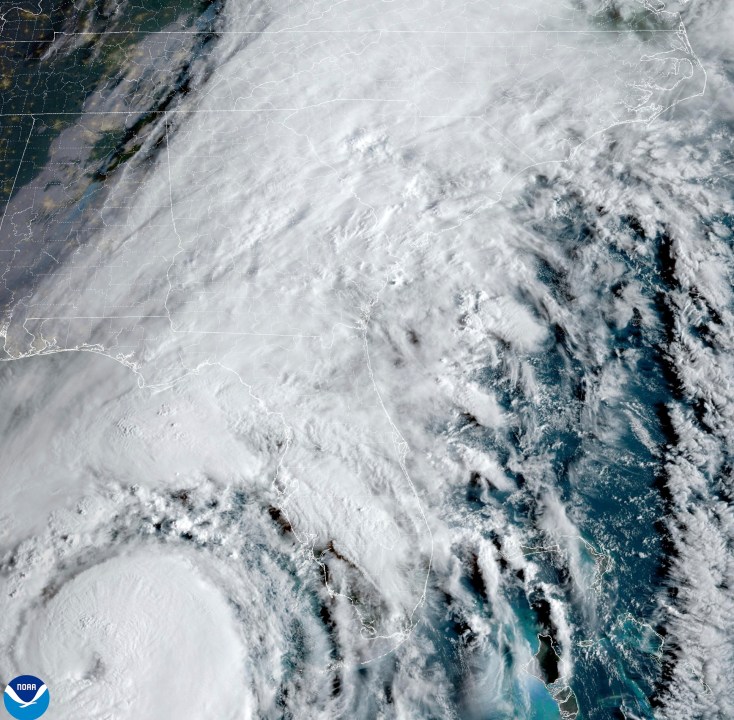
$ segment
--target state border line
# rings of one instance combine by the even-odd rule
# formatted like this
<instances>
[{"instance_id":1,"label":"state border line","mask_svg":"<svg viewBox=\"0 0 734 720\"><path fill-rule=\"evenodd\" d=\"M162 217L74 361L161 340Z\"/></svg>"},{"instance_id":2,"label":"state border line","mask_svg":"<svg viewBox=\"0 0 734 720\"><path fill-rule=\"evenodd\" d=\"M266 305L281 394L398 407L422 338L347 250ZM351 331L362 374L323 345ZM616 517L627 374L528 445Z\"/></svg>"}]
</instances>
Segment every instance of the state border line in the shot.
<instances>
[{"instance_id":1,"label":"state border line","mask_svg":"<svg viewBox=\"0 0 734 720\"><path fill-rule=\"evenodd\" d=\"M411 34L458 35L478 35L555 34L677 34L680 29L618 29L614 30L590 29L531 29L495 30L454 30L432 29L401 29L379 28L351 29L313 29L288 28L280 30L224 31L216 31L217 36L228 36L306 34L338 34L353 35L376 34ZM148 31L132 29L128 30L97 32L88 31L72 32L54 31L54 41L57 36L64 37L86 36L101 37L116 35L195 35L208 34L210 30L174 31ZM42 39L11 39L3 39L3 43L30 43L49 42Z\"/></svg>"}]
</instances>

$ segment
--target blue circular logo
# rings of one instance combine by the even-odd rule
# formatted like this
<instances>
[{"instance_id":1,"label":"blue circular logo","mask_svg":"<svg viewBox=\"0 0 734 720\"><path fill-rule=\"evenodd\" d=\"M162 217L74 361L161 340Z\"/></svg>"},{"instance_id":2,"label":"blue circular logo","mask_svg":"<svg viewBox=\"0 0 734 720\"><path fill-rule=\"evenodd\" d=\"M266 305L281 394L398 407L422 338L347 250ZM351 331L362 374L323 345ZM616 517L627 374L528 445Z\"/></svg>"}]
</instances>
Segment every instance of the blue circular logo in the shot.
<instances>
[{"instance_id":1,"label":"blue circular logo","mask_svg":"<svg viewBox=\"0 0 734 720\"><path fill-rule=\"evenodd\" d=\"M48 690L43 681L33 675L22 675L12 679L5 688L4 697L5 707L11 716L20 720L34 720L41 717L48 708L50 699Z\"/></svg>"}]
</instances>

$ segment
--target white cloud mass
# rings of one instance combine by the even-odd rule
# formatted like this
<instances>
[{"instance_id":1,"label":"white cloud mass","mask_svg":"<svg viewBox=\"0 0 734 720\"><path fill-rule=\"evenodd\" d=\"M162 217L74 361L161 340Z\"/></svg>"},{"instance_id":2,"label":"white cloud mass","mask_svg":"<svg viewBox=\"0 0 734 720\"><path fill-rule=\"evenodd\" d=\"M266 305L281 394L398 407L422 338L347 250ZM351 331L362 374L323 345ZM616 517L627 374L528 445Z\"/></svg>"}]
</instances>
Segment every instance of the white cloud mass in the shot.
<instances>
[{"instance_id":1,"label":"white cloud mass","mask_svg":"<svg viewBox=\"0 0 734 720\"><path fill-rule=\"evenodd\" d=\"M724 2L518 0L512 3L272 2L211 4L207 41L187 17L119 48L117 70L87 94L82 112L57 133L33 179L15 186L0 225L4 349L0 375L2 502L0 509L0 678L35 671L49 687L54 718L189 718L608 718L722 718L734 716L734 575L731 455L734 450L734 322L732 290L732 7ZM130 148L99 171L98 138L128 130ZM41 112L26 119L18 150L31 153L53 122ZM86 40L58 32L46 55L64 57Z\"/></svg>"}]
</instances>

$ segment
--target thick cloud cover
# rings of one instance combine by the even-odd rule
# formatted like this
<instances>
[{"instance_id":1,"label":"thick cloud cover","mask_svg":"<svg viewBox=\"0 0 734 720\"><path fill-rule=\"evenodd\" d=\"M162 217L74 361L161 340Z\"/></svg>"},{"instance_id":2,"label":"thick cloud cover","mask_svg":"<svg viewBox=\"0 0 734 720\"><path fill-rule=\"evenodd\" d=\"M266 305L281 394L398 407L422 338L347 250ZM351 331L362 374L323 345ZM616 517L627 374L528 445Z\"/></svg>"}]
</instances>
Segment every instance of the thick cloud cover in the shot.
<instances>
[{"instance_id":1,"label":"thick cloud cover","mask_svg":"<svg viewBox=\"0 0 734 720\"><path fill-rule=\"evenodd\" d=\"M4 677L37 669L49 686L59 716L112 717L482 718L609 717L726 717L734 713L732 599L732 308L731 59L727 31L734 17L726 3L523 1L510 4L226 3L120 46L116 69L87 94L82 114L50 141L49 160L12 193L2 219L4 299L2 394L3 522L0 668ZM54 119L41 113L22 118L18 146L32 151ZM81 36L58 34L47 53L70 54ZM99 140L106 133L122 137L113 153L100 160Z\"/></svg>"}]
</instances>

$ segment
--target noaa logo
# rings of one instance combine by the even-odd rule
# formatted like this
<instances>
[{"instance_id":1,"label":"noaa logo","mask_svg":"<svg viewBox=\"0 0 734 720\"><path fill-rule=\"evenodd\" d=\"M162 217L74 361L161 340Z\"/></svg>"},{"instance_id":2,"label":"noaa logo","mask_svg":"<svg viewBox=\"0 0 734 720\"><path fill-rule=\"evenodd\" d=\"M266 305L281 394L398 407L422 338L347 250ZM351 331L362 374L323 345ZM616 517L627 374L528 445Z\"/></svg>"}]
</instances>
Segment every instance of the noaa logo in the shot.
<instances>
[{"instance_id":1,"label":"noaa logo","mask_svg":"<svg viewBox=\"0 0 734 720\"><path fill-rule=\"evenodd\" d=\"M12 679L5 688L4 697L5 707L11 716L20 720L34 720L42 716L48 708L50 699L47 687L39 678L29 675L22 675Z\"/></svg>"}]
</instances>

